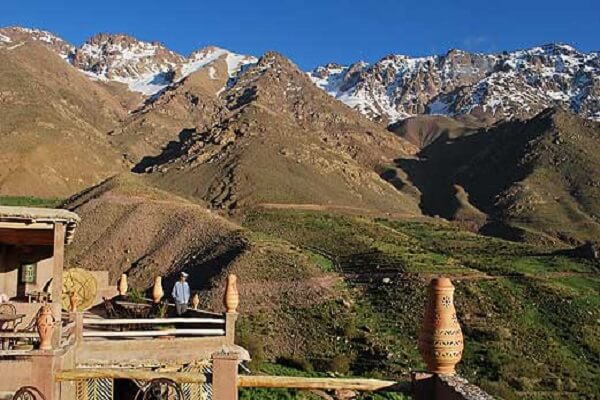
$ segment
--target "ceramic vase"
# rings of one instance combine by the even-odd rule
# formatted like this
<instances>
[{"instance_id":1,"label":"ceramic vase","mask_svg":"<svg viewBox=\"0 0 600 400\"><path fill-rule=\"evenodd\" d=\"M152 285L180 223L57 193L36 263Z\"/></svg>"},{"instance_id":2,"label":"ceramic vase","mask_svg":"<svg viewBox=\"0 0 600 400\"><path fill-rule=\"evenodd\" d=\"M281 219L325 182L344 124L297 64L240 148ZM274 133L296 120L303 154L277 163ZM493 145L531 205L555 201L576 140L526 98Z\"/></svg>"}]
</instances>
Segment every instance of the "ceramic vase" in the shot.
<instances>
[{"instance_id":1,"label":"ceramic vase","mask_svg":"<svg viewBox=\"0 0 600 400\"><path fill-rule=\"evenodd\" d=\"M226 309L228 313L237 313L237 308L239 304L239 295L236 282L237 282L237 277L233 274L229 274L227 280L227 284L225 294L224 302Z\"/></svg>"},{"instance_id":2,"label":"ceramic vase","mask_svg":"<svg viewBox=\"0 0 600 400\"><path fill-rule=\"evenodd\" d=\"M198 293L195 293L192 298L191 303L194 310L197 310L199 305L200 301Z\"/></svg>"},{"instance_id":3,"label":"ceramic vase","mask_svg":"<svg viewBox=\"0 0 600 400\"><path fill-rule=\"evenodd\" d=\"M120 280L119 279L118 291L120 296L126 296L128 288L127 274L122 274Z\"/></svg>"},{"instance_id":4,"label":"ceramic vase","mask_svg":"<svg viewBox=\"0 0 600 400\"><path fill-rule=\"evenodd\" d=\"M40 337L40 343L39 350L52 350L52 336L55 320L51 308L48 304L44 304L41 309L37 318L36 325L38 333Z\"/></svg>"},{"instance_id":5,"label":"ceramic vase","mask_svg":"<svg viewBox=\"0 0 600 400\"><path fill-rule=\"evenodd\" d=\"M162 278L158 275L155 279L153 290L152 294L154 303L159 303L163 296L164 296L164 292L162 286Z\"/></svg>"},{"instance_id":6,"label":"ceramic vase","mask_svg":"<svg viewBox=\"0 0 600 400\"><path fill-rule=\"evenodd\" d=\"M454 287L449 278L436 278L431 281L428 288L428 294L427 305L419 336L418 346L421 354L428 367L428 372L440 374L454 374L456 365L461 359L464 346L462 331L458 321L454 304Z\"/></svg>"}]
</instances>

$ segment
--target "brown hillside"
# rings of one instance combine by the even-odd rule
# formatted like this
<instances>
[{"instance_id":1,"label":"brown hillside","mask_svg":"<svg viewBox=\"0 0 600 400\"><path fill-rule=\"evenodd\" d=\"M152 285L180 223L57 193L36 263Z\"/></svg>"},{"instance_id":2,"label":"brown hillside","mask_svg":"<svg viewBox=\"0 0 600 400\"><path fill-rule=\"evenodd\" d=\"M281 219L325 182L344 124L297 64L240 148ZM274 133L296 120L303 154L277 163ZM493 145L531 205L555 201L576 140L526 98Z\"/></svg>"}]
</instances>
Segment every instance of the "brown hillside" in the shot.
<instances>
[{"instance_id":1,"label":"brown hillside","mask_svg":"<svg viewBox=\"0 0 600 400\"><path fill-rule=\"evenodd\" d=\"M74 243L70 246L66 261L66 266L110 271L111 283L115 284L121 273L127 272L131 288L143 291L151 288L155 276L161 275L167 297L180 270L189 272L192 290L201 292L202 306L210 310L223 310L222 299L225 275L236 272L242 301L240 307L244 317L239 330L243 330L247 319L258 321L267 315L272 328L263 338L269 355L288 354L292 351L305 351L322 347L322 339L316 326L307 332L307 324L326 324L326 321L295 319L295 315L309 312L345 293L334 287L338 280L337 274L322 271L307 253L285 241L267 238L235 225L203 207L149 186L140 177L130 174L122 174L70 199L66 207L78 213L82 218ZM306 332L292 342L292 332Z\"/></svg>"},{"instance_id":2,"label":"brown hillside","mask_svg":"<svg viewBox=\"0 0 600 400\"><path fill-rule=\"evenodd\" d=\"M30 195L44 197L63 197L96 183L106 177L123 170L120 156L109 144L104 133L115 125L126 112L109 92L66 63L51 50L37 42L24 42L17 45L0 47L0 129L0 145L2 149L0 160L0 195Z\"/></svg>"},{"instance_id":3,"label":"brown hillside","mask_svg":"<svg viewBox=\"0 0 600 400\"><path fill-rule=\"evenodd\" d=\"M467 118L457 119L440 115L421 115L410 117L390 125L388 129L421 149L422 149L434 142L440 137L451 139L472 133L483 126L483 123L472 118Z\"/></svg>"},{"instance_id":4,"label":"brown hillside","mask_svg":"<svg viewBox=\"0 0 600 400\"><path fill-rule=\"evenodd\" d=\"M560 110L546 110L530 120L507 122L469 136L450 140L439 139L420 153L421 160L399 160L398 165L407 171L413 183L422 191L421 206L424 212L430 215L440 215L449 219L470 220L482 222L481 211L488 215L488 224L482 228L484 232L516 239L582 241L597 238L600 234L600 158L597 150L600 145L600 124ZM455 184L462 188L457 192Z\"/></svg>"},{"instance_id":5,"label":"brown hillside","mask_svg":"<svg viewBox=\"0 0 600 400\"><path fill-rule=\"evenodd\" d=\"M215 268L227 263L227 258L235 255L244 245L237 233L239 228L198 205L146 185L140 178L130 174L123 174L109 180L70 199L65 207L80 215L84 221L68 256L67 265L110 271L110 276L114 283L123 271L128 273L133 285L145 288L151 285L154 276L158 274L167 277L174 274L187 263L215 261ZM198 280L208 281L211 271L193 271ZM219 257L225 257L216 263Z\"/></svg>"},{"instance_id":6,"label":"brown hillside","mask_svg":"<svg viewBox=\"0 0 600 400\"><path fill-rule=\"evenodd\" d=\"M377 172L393 163L394 157L407 156L417 150L411 144L390 134L379 125L370 121L315 87L306 75L284 57L274 53L269 53L246 71L230 89L220 95L228 107L220 115L219 121L206 130L192 129L182 132L180 141L169 146L158 157L148 158L137 165L136 170L150 172L152 181L171 191L209 202L214 207L229 209L264 203L285 203L341 205L397 212L420 213L408 184L404 191L399 191L379 177Z\"/></svg>"}]
</instances>

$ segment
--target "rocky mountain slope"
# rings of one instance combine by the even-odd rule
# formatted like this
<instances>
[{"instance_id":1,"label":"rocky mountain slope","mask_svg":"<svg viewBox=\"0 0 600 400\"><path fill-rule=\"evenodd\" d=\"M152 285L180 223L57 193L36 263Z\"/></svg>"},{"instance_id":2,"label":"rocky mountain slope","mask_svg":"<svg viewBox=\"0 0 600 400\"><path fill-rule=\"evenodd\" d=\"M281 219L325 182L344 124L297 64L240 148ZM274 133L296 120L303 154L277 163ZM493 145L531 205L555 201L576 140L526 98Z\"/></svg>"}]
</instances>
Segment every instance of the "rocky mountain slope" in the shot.
<instances>
[{"instance_id":1,"label":"rocky mountain slope","mask_svg":"<svg viewBox=\"0 0 600 400\"><path fill-rule=\"evenodd\" d=\"M416 148L328 96L313 85L307 76L288 60L276 53L268 53L239 76L235 84L215 98L197 96L199 108L204 109L207 101L213 101L211 107L222 104L222 112L210 114L219 118L209 125L190 125L190 129L181 132L179 140L171 144L158 156L142 160L135 169L149 172L156 183L172 191L206 201L214 207L229 209L267 203L332 205L399 212L420 213L408 183L405 191L399 191L379 177L378 171L386 165L393 165L394 158L414 153ZM143 114L145 119L157 114L164 114L171 105L159 99ZM172 90L176 93L187 86L185 81L181 87ZM187 108L196 116L198 108Z\"/></svg>"},{"instance_id":2,"label":"rocky mountain slope","mask_svg":"<svg viewBox=\"0 0 600 400\"><path fill-rule=\"evenodd\" d=\"M568 45L550 44L525 50L495 54L471 53L459 50L451 50L446 55L413 58L401 55L390 55L373 64L360 62L347 66L332 64L317 67L311 74L313 81L328 93L372 118L387 122L392 122L418 114L438 114L451 116L472 115L484 121L496 121L502 119L531 117L547 107L560 106L573 111L586 118L600 119L600 52L583 53Z\"/></svg>"}]
</instances>

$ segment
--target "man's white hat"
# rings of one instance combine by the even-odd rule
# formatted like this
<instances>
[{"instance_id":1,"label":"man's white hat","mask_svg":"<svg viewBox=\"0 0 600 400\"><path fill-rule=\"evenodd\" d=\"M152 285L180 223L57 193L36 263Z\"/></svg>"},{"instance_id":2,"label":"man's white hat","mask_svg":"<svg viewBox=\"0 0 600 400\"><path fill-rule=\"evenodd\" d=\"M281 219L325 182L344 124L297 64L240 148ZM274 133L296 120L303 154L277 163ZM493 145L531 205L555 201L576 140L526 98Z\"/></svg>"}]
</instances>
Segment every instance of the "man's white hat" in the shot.
<instances>
[{"instance_id":1,"label":"man's white hat","mask_svg":"<svg viewBox=\"0 0 600 400\"><path fill-rule=\"evenodd\" d=\"M181 274L181 276L186 277L190 276L189 275L188 273L182 271Z\"/></svg>"}]
</instances>

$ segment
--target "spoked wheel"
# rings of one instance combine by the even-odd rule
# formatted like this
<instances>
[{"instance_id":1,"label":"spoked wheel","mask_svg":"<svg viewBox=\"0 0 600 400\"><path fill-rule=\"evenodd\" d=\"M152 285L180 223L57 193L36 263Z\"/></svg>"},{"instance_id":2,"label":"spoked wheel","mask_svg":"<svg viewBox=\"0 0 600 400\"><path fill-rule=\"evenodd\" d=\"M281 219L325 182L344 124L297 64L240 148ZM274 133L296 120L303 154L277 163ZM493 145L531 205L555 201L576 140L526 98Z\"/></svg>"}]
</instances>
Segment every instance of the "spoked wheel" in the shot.
<instances>
[{"instance_id":1,"label":"spoked wheel","mask_svg":"<svg viewBox=\"0 0 600 400\"><path fill-rule=\"evenodd\" d=\"M139 389L135 397L135 400L185 400L180 386L175 382L169 379L163 378L159 378L150 381Z\"/></svg>"},{"instance_id":2,"label":"spoked wheel","mask_svg":"<svg viewBox=\"0 0 600 400\"><path fill-rule=\"evenodd\" d=\"M13 396L12 400L46 400L44 395L35 387L31 386L25 386L18 389Z\"/></svg>"}]
</instances>

